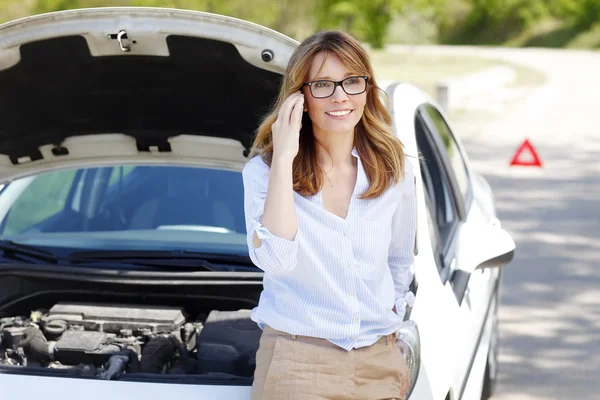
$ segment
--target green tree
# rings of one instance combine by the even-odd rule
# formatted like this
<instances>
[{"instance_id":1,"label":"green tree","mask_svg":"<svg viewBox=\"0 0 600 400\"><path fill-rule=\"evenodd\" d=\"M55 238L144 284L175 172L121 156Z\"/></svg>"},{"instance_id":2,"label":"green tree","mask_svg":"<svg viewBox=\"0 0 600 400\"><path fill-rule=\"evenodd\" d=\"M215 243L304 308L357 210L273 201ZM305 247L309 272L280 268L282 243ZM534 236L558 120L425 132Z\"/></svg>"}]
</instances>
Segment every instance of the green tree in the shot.
<instances>
[{"instance_id":1,"label":"green tree","mask_svg":"<svg viewBox=\"0 0 600 400\"><path fill-rule=\"evenodd\" d=\"M128 1L122 1L117 4L112 4L118 2L110 0L35 0L31 8L31 14L37 14L58 11L79 8L110 6L118 5L125 6L130 5Z\"/></svg>"},{"instance_id":2,"label":"green tree","mask_svg":"<svg viewBox=\"0 0 600 400\"><path fill-rule=\"evenodd\" d=\"M113 6L133 6L164 7L202 11L225 15L253 22L274 29L290 36L294 36L299 29L299 25L309 25L310 15L308 15L312 7L313 0L302 1L290 0L229 0L225 1L221 0L34 0L31 9L31 13L35 14L77 8Z\"/></svg>"},{"instance_id":3,"label":"green tree","mask_svg":"<svg viewBox=\"0 0 600 400\"><path fill-rule=\"evenodd\" d=\"M600 22L600 0L552 0L550 7L552 8L557 16L564 17L570 23L580 29L583 30L589 29L593 24Z\"/></svg>"},{"instance_id":4,"label":"green tree","mask_svg":"<svg viewBox=\"0 0 600 400\"><path fill-rule=\"evenodd\" d=\"M316 3L314 12L317 23L318 29L342 29L352 34L376 48L383 47L385 38L392 18L393 13L398 11L402 4L402 0L321 0Z\"/></svg>"},{"instance_id":5,"label":"green tree","mask_svg":"<svg viewBox=\"0 0 600 400\"><path fill-rule=\"evenodd\" d=\"M446 31L448 41L463 43L501 43L535 23L551 14L551 9L548 5L548 0L464 0L471 9L463 21L454 21L454 27Z\"/></svg>"}]
</instances>

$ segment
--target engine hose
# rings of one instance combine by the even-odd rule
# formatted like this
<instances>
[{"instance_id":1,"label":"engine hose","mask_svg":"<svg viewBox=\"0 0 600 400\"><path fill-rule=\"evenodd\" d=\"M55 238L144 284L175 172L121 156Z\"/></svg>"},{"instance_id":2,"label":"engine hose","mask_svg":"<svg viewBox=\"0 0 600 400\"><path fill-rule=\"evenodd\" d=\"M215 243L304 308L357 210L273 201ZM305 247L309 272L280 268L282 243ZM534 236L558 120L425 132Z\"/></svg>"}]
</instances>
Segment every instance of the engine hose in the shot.
<instances>
[{"instance_id":1,"label":"engine hose","mask_svg":"<svg viewBox=\"0 0 600 400\"><path fill-rule=\"evenodd\" d=\"M127 346L129 361L127 365L127 372L130 373L136 373L140 371L140 362L139 358L138 353L134 346Z\"/></svg>"},{"instance_id":2,"label":"engine hose","mask_svg":"<svg viewBox=\"0 0 600 400\"><path fill-rule=\"evenodd\" d=\"M187 374L187 367L189 364L189 355L184 346L181 342L175 335L171 335L169 338L174 345L177 349L178 359L176 363L180 365L177 367L177 374L181 368L184 368ZM176 373L176 372L169 372L172 373Z\"/></svg>"},{"instance_id":3,"label":"engine hose","mask_svg":"<svg viewBox=\"0 0 600 400\"><path fill-rule=\"evenodd\" d=\"M113 355L109 360L107 369L99 374L98 377L101 379L109 380L118 379L124 371L130 358L126 355Z\"/></svg>"},{"instance_id":4,"label":"engine hose","mask_svg":"<svg viewBox=\"0 0 600 400\"><path fill-rule=\"evenodd\" d=\"M39 328L30 325L23 333L22 346L28 358L38 361L49 361L53 360L53 351L50 345L46 340L45 336Z\"/></svg>"},{"instance_id":5,"label":"engine hose","mask_svg":"<svg viewBox=\"0 0 600 400\"><path fill-rule=\"evenodd\" d=\"M155 373L163 373L165 366L174 356L177 348L173 342L168 338L162 336L158 336L151 339L143 348L140 363L140 372Z\"/></svg>"}]
</instances>

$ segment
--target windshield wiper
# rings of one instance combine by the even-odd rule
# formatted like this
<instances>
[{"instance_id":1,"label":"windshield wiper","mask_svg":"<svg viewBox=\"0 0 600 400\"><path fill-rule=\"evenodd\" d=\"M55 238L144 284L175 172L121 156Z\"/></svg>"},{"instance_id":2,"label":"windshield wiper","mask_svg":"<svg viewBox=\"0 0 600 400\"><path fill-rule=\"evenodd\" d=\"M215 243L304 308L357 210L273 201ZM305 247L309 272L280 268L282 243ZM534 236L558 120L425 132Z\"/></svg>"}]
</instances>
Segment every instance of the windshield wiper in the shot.
<instances>
[{"instance_id":1,"label":"windshield wiper","mask_svg":"<svg viewBox=\"0 0 600 400\"><path fill-rule=\"evenodd\" d=\"M21 244L8 240L0 240L0 248L3 252L3 257L9 259L27 262L32 262L30 258L37 260L55 264L58 263L58 257L51 252L33 246Z\"/></svg>"},{"instance_id":2,"label":"windshield wiper","mask_svg":"<svg viewBox=\"0 0 600 400\"><path fill-rule=\"evenodd\" d=\"M220 271L225 269L214 264L217 263L231 263L247 265L252 263L248 257L233 255L209 253L197 252L182 250L114 250L102 251L97 250L93 251L77 251L70 254L68 259L71 263L76 264L101 263L101 262L110 263L120 262L128 264L153 267L178 267L192 269L200 269L208 271Z\"/></svg>"}]
</instances>

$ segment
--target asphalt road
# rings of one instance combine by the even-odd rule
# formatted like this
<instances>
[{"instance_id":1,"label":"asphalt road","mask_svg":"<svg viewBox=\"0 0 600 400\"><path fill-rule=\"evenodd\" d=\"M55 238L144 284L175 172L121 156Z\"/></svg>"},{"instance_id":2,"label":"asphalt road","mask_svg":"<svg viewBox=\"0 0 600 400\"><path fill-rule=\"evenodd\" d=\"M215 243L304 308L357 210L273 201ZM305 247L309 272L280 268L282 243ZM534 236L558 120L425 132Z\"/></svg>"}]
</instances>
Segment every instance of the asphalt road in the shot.
<instances>
[{"instance_id":1,"label":"asphalt road","mask_svg":"<svg viewBox=\"0 0 600 400\"><path fill-rule=\"evenodd\" d=\"M457 121L457 129L464 131L463 141L476 168L489 179L497 198L497 208L504 227L513 234L518 247L515 259L504 271L500 313L501 323L500 377L494 400L600 399L600 53L534 49L500 49L448 48L431 46L418 50L442 53L477 55L502 59L532 67L546 74L547 83L528 91L508 91L481 99L482 105L487 103L486 117ZM513 154L525 138L530 140L544 163L542 168L508 166Z\"/></svg>"}]
</instances>

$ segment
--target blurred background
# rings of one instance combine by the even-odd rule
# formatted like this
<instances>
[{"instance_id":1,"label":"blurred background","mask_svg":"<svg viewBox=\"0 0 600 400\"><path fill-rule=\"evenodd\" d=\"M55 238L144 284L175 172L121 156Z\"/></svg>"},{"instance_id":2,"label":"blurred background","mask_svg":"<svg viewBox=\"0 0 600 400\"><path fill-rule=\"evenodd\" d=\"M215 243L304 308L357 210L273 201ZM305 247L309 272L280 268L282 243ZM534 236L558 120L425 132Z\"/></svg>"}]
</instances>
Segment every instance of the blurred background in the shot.
<instances>
[{"instance_id":1,"label":"blurred background","mask_svg":"<svg viewBox=\"0 0 600 400\"><path fill-rule=\"evenodd\" d=\"M488 44L514 46L536 46L582 48L600 48L600 1L596 0L252 0L119 0L0 0L0 22L32 14L73 8L111 6L153 6L183 8L212 12L245 19L274 29L300 40L319 28L339 27L347 30L363 40L379 48L386 44L430 44L435 43L458 44Z\"/></svg>"},{"instance_id":2,"label":"blurred background","mask_svg":"<svg viewBox=\"0 0 600 400\"><path fill-rule=\"evenodd\" d=\"M0 0L0 22L44 12L84 7L113 6L159 6L205 11L242 18L274 29L300 41L320 28L342 28L367 43L378 77L410 82L429 92L446 111L456 135L462 140L474 167L485 175L493 187L499 218L518 244L515 259L504 270L500 312L500 359L499 380L494 400L599 399L600 347L600 209L596 190L600 189L600 136L598 118L600 111L600 0L17 0ZM529 140L542 160L543 167L510 167L510 160L525 139Z\"/></svg>"}]
</instances>

